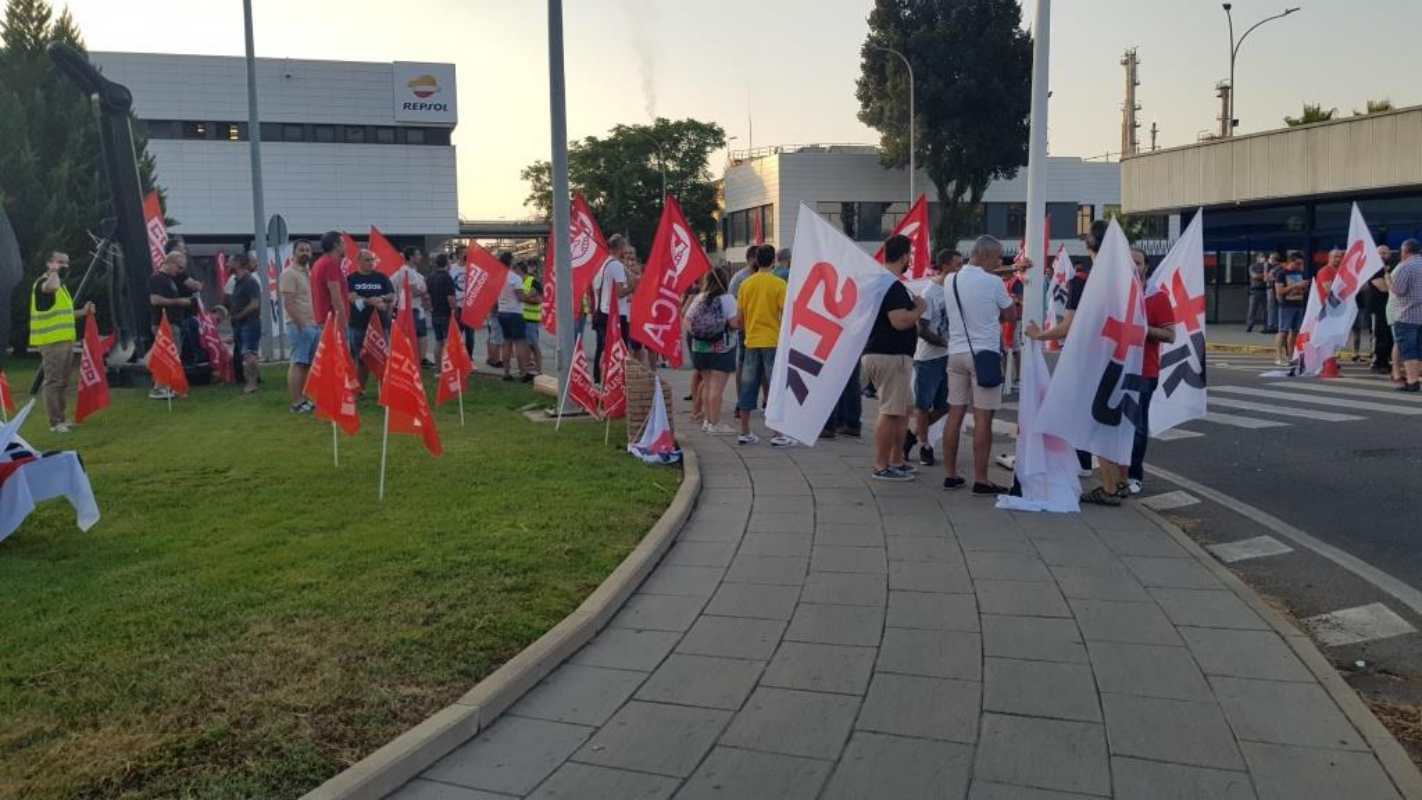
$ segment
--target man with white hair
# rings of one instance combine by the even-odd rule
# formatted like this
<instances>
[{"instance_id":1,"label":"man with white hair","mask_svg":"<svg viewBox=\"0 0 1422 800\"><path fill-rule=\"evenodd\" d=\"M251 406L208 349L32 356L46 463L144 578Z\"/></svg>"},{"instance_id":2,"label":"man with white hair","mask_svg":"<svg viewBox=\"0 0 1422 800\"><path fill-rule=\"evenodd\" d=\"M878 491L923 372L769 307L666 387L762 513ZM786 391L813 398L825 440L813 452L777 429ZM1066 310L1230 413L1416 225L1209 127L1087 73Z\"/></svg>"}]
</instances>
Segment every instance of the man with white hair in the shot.
<instances>
[{"instance_id":1,"label":"man with white hair","mask_svg":"<svg viewBox=\"0 0 1422 800\"><path fill-rule=\"evenodd\" d=\"M783 248L778 251L775 265L772 269L772 273L777 277L788 282L791 265L791 250L787 248Z\"/></svg>"}]
</instances>

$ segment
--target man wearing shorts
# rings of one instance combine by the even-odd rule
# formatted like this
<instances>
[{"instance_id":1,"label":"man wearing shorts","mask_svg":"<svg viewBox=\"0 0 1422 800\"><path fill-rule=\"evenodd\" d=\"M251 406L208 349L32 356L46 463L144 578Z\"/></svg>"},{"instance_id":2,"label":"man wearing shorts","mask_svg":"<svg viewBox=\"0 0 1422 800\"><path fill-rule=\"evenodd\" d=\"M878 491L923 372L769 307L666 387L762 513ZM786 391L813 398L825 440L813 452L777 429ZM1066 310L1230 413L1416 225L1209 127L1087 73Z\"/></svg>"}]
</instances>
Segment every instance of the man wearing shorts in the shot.
<instances>
[{"instance_id":1,"label":"man wearing shorts","mask_svg":"<svg viewBox=\"0 0 1422 800\"><path fill-rule=\"evenodd\" d=\"M1287 366L1292 360L1297 335L1301 327L1305 310L1310 282L1303 270L1303 255L1294 253L1276 279L1273 289L1276 295L1279 325L1276 343L1277 353L1276 366Z\"/></svg>"},{"instance_id":2,"label":"man wearing shorts","mask_svg":"<svg viewBox=\"0 0 1422 800\"><path fill-rule=\"evenodd\" d=\"M891 481L912 481L917 471L905 461L903 444L907 433L907 417L911 400L910 384L917 339L918 323L927 306L923 298L915 298L899 279L908 265L912 249L911 239L902 235L889 237L884 246L885 268L896 277L882 300L866 344L861 363L866 380L877 388L879 416L875 432L875 461L872 473L873 479Z\"/></svg>"},{"instance_id":3,"label":"man wearing shorts","mask_svg":"<svg viewBox=\"0 0 1422 800\"><path fill-rule=\"evenodd\" d=\"M975 428L973 435L974 474L973 495L994 496L1007 493L1008 489L990 482L987 473L990 460L993 419L1002 402L1002 385L983 387L978 382L974 354L986 352L1000 357L1001 347L1000 323L1016 319L1015 306L1002 280L990 272L1001 266L1002 248L1000 241L984 235L975 242L968 264L944 282L943 291L949 330L948 353L948 416L943 439L944 488L951 489L965 485L958 473L957 459L961 427L969 405L973 408Z\"/></svg>"},{"instance_id":4,"label":"man wearing shorts","mask_svg":"<svg viewBox=\"0 0 1422 800\"><path fill-rule=\"evenodd\" d=\"M906 460L914 443L920 443L919 456L921 465L931 466L935 463L934 448L928 438L928 429L947 413L947 333L944 300L942 289L945 273L941 272L933 276L922 296L926 307L923 315L918 322L917 333L918 339L914 356L914 420L915 432L909 434L905 450Z\"/></svg>"},{"instance_id":5,"label":"man wearing shorts","mask_svg":"<svg viewBox=\"0 0 1422 800\"><path fill-rule=\"evenodd\" d=\"M253 274L254 263L249 255L242 253L235 256L233 288L227 299L230 320L238 362L242 364L245 394L256 393L260 378L259 363L259 348L262 330L261 321L261 285Z\"/></svg>"},{"instance_id":6,"label":"man wearing shorts","mask_svg":"<svg viewBox=\"0 0 1422 800\"><path fill-rule=\"evenodd\" d=\"M291 403L289 410L293 413L307 413L315 408L304 395L304 387L320 334L322 321L315 320L310 285L311 244L303 239L294 243L292 260L277 280L283 309L287 341L291 349L287 380Z\"/></svg>"},{"instance_id":7,"label":"man wearing shorts","mask_svg":"<svg viewBox=\"0 0 1422 800\"><path fill-rule=\"evenodd\" d=\"M532 382L534 375L531 356L526 339L527 326L523 316L523 308L527 297L522 276L512 268L513 259L511 251L500 252L499 259L509 269L498 296L496 322L503 341L500 356L504 369L504 381L513 381L512 368L513 359L517 357L521 366L523 382Z\"/></svg>"}]
</instances>

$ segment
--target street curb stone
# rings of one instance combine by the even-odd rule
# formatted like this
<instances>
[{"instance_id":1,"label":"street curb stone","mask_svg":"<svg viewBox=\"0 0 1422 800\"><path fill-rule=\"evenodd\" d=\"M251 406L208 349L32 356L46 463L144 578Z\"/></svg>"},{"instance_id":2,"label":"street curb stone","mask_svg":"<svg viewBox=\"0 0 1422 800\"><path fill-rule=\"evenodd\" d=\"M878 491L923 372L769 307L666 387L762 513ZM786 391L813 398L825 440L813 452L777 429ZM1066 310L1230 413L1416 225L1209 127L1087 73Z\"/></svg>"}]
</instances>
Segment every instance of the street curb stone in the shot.
<instances>
[{"instance_id":1,"label":"street curb stone","mask_svg":"<svg viewBox=\"0 0 1422 800\"><path fill-rule=\"evenodd\" d=\"M1405 800L1422 800L1422 774L1401 745L1373 714L1353 689L1341 677L1311 639L1276 610L1265 603L1261 597L1230 570L1207 552L1182 529L1157 512L1137 504L1137 510L1164 530L1208 569L1244 603L1263 618L1274 631L1279 634L1310 671L1371 748L1388 776Z\"/></svg>"},{"instance_id":2,"label":"street curb stone","mask_svg":"<svg viewBox=\"0 0 1422 800\"><path fill-rule=\"evenodd\" d=\"M605 627L669 549L690 514L701 491L701 473L696 452L683 443L683 479L669 506L640 542L615 570L568 616L457 700L303 796L302 800L381 800L482 730Z\"/></svg>"}]
</instances>

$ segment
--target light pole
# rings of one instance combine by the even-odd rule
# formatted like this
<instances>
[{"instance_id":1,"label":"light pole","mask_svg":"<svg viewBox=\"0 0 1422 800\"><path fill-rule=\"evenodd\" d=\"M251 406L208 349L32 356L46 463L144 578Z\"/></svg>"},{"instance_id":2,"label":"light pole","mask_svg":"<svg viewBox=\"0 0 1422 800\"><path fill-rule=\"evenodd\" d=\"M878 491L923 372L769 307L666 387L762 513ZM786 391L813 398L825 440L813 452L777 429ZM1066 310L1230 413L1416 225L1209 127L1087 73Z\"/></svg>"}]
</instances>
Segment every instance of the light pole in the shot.
<instances>
[{"instance_id":1,"label":"light pole","mask_svg":"<svg viewBox=\"0 0 1422 800\"><path fill-rule=\"evenodd\" d=\"M1238 51L1249 34L1262 25L1273 20L1280 19L1300 10L1300 7L1285 8L1281 13L1265 18L1256 23L1244 32L1236 42L1234 35L1231 9L1233 3L1226 2L1221 5L1227 16L1230 40L1228 122L1226 129L1226 136L1232 137L1237 123L1234 109L1237 95L1235 79L1235 64Z\"/></svg>"},{"instance_id":2,"label":"light pole","mask_svg":"<svg viewBox=\"0 0 1422 800\"><path fill-rule=\"evenodd\" d=\"M575 342L573 325L574 303L572 284L570 226L570 206L567 145L566 108L566 87L564 65L562 0L548 0L549 82L550 107L552 210L552 241L556 270L556 290L555 302L558 337L557 358L560 397L565 398Z\"/></svg>"},{"instance_id":3,"label":"light pole","mask_svg":"<svg viewBox=\"0 0 1422 800\"><path fill-rule=\"evenodd\" d=\"M909 120L908 124L909 144L909 192L908 207L911 208L916 198L915 191L915 124L914 101L914 78L911 63L903 53L895 49L881 46L871 46L871 49L882 51L895 55L901 60L907 69L909 80Z\"/></svg>"},{"instance_id":4,"label":"light pole","mask_svg":"<svg viewBox=\"0 0 1422 800\"><path fill-rule=\"evenodd\" d=\"M268 294L268 254L263 195L262 169L260 153L261 142L255 67L253 25L251 0L243 0L246 68L248 87L249 124L248 128L253 199L254 229L253 249L258 259L257 273L263 293L263 301L259 303L261 325L264 330L268 330L271 323L270 312L265 298ZM272 357L271 341L275 336L264 336L261 348L263 357L268 359Z\"/></svg>"}]
</instances>

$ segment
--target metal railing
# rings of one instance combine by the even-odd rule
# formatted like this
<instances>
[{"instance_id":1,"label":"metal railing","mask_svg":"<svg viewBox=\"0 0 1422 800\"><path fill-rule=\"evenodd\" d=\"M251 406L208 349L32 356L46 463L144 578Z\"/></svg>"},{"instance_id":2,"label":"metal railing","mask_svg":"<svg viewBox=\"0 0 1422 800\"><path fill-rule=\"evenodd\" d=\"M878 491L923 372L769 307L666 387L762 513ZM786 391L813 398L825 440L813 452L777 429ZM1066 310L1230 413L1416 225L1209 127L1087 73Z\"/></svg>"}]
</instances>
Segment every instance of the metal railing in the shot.
<instances>
[{"instance_id":1,"label":"metal railing","mask_svg":"<svg viewBox=\"0 0 1422 800\"><path fill-rule=\"evenodd\" d=\"M738 162L774 155L807 152L838 153L876 153L880 150L876 145L861 143L805 143L803 144L784 144L729 151L728 156L731 161Z\"/></svg>"}]
</instances>

